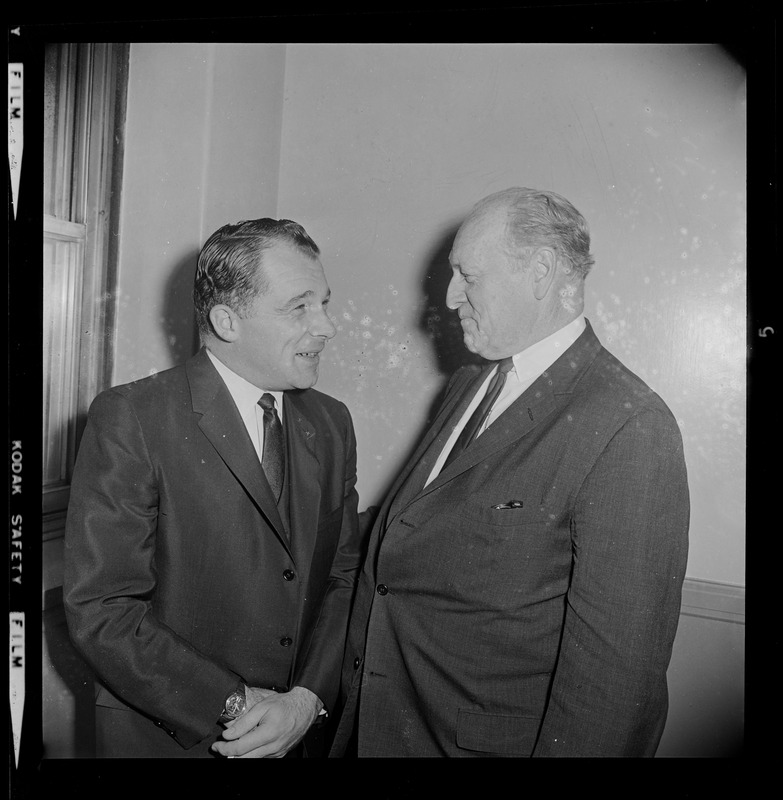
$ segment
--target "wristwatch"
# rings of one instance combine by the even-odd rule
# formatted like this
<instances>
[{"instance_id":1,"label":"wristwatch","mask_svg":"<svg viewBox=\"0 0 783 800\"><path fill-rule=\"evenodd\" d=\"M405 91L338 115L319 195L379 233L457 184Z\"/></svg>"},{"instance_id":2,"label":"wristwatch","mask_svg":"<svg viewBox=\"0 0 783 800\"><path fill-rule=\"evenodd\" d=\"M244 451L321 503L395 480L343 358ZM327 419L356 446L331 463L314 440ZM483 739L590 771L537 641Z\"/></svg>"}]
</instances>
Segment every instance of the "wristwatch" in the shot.
<instances>
[{"instance_id":1,"label":"wristwatch","mask_svg":"<svg viewBox=\"0 0 783 800\"><path fill-rule=\"evenodd\" d=\"M246 692L244 683L240 683L232 693L226 699L223 711L218 720L219 723L224 724L236 719L243 714L246 708Z\"/></svg>"}]
</instances>

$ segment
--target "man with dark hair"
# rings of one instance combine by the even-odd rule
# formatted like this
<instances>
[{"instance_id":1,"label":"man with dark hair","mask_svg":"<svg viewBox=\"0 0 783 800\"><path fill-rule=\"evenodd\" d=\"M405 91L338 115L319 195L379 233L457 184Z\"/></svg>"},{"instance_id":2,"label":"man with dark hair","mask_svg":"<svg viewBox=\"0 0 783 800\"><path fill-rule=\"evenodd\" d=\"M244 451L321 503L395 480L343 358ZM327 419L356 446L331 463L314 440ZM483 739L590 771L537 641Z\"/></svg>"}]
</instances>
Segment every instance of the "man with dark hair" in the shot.
<instances>
[{"instance_id":1,"label":"man with dark hair","mask_svg":"<svg viewBox=\"0 0 783 800\"><path fill-rule=\"evenodd\" d=\"M259 219L222 227L205 242L198 263L193 296L203 348L185 364L100 394L92 404L74 472L66 530L64 600L71 638L100 681L95 705L99 757L208 757L217 753L232 756L231 726L253 712L254 747L247 757L306 755L302 739L335 705L349 607L360 562L353 425L345 405L311 388L318 378L320 353L336 330L326 311L330 293L315 244L300 225L287 220Z\"/></svg>"},{"instance_id":2,"label":"man with dark hair","mask_svg":"<svg viewBox=\"0 0 783 800\"><path fill-rule=\"evenodd\" d=\"M602 347L583 313L583 281L593 263L587 223L570 202L551 192L516 188L493 194L476 205L456 235L450 257L452 276L445 303L459 315L466 347L491 363L461 368L451 379L436 419L379 510L358 586L346 650L343 684L347 698L331 755L366 757L581 757L653 756L668 713L666 674L676 630L687 557L689 499L681 437L676 421L660 397Z\"/></svg>"}]
</instances>

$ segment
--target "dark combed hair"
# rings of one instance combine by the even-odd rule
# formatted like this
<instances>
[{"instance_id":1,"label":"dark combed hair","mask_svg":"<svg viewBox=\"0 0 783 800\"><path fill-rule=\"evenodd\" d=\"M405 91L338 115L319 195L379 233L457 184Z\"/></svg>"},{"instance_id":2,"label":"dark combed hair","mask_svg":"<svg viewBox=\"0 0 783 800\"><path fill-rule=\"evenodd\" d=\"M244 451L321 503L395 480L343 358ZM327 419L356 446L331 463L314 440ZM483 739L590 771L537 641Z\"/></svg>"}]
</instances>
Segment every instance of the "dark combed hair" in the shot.
<instances>
[{"instance_id":1,"label":"dark combed hair","mask_svg":"<svg viewBox=\"0 0 783 800\"><path fill-rule=\"evenodd\" d=\"M485 198L474 207L474 212L493 206L505 206L508 210L507 240L511 250L518 252L533 247L548 245L553 247L568 261L573 272L581 278L585 278L594 264L594 259L590 252L590 234L588 224L582 215L568 200L553 192L519 187L514 187L493 194Z\"/></svg>"},{"instance_id":2,"label":"dark combed hair","mask_svg":"<svg viewBox=\"0 0 783 800\"><path fill-rule=\"evenodd\" d=\"M202 339L213 332L208 312L216 305L225 304L241 316L245 315L256 297L267 289L267 279L263 267L263 252L278 243L289 244L315 260L321 251L301 225L291 220L283 219L262 218L225 225L213 233L204 244L199 255L194 284L193 297L198 329Z\"/></svg>"}]
</instances>

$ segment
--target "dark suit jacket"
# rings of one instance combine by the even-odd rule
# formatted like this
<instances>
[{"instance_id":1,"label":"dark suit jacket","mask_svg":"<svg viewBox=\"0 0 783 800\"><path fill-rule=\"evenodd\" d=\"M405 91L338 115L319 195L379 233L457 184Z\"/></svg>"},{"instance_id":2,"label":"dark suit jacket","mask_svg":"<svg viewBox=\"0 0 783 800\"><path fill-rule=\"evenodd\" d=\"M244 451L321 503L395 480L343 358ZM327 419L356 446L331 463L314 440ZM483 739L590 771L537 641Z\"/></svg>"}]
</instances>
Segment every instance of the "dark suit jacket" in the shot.
<instances>
[{"instance_id":1,"label":"dark suit jacket","mask_svg":"<svg viewBox=\"0 0 783 800\"><path fill-rule=\"evenodd\" d=\"M344 664L345 709L331 755L342 756L354 723L358 723L358 756L652 756L657 746L667 713L666 673L677 624L686 563L689 502L681 439L676 421L660 398L600 345L589 324L581 336L477 441L426 487L422 487L444 444L487 372L468 366L454 374L437 417L381 509L369 542L369 556L360 578ZM519 508L496 508L511 501L522 501Z\"/></svg>"},{"instance_id":2,"label":"dark suit jacket","mask_svg":"<svg viewBox=\"0 0 783 800\"><path fill-rule=\"evenodd\" d=\"M249 685L285 689L297 684L309 688L332 710L337 693L348 611L360 562L355 475L355 439L350 415L343 404L313 389L285 393L283 417L289 457L287 479L290 498L290 540L250 439L227 388L203 350L185 364L99 395L92 404L74 472L66 531L64 599L71 638L103 683L96 702L150 720L146 730L162 755L177 756L197 743L204 756L221 729L215 724L227 695L242 680ZM134 741L140 722L135 716L125 744L134 755Z\"/></svg>"}]
</instances>

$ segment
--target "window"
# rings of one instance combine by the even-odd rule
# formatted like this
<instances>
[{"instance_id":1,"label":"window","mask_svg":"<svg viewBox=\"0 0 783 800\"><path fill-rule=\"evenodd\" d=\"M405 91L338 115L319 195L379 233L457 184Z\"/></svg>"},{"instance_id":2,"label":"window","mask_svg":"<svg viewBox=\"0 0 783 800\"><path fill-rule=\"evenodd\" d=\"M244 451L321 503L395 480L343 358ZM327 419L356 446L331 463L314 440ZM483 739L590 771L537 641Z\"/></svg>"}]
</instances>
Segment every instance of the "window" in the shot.
<instances>
[{"instance_id":1,"label":"window","mask_svg":"<svg viewBox=\"0 0 783 800\"><path fill-rule=\"evenodd\" d=\"M59 44L45 45L44 107L44 264L43 287L44 310L43 351L43 487L44 539L61 536L69 494L69 486L79 438L90 402L110 381L123 130L128 60L128 44Z\"/></svg>"}]
</instances>

